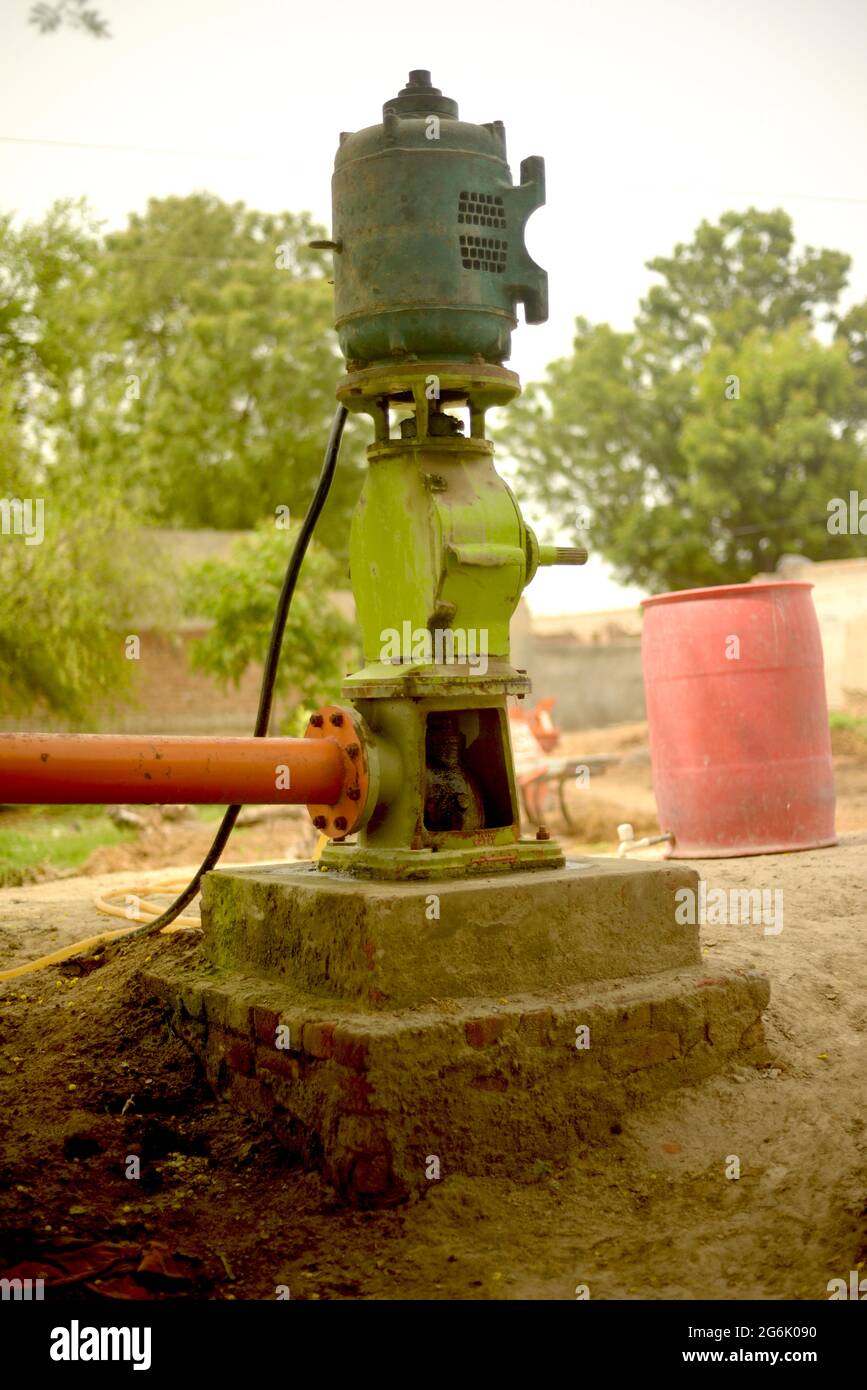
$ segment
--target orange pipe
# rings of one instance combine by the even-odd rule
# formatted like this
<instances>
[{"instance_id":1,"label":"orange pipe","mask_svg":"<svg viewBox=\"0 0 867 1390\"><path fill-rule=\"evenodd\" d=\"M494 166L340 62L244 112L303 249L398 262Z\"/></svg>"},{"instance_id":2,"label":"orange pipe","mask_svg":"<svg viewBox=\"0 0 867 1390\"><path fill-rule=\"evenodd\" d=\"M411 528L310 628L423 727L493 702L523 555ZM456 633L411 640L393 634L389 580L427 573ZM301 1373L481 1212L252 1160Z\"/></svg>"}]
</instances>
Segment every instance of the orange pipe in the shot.
<instances>
[{"instance_id":1,"label":"orange pipe","mask_svg":"<svg viewBox=\"0 0 867 1390\"><path fill-rule=\"evenodd\" d=\"M0 733L0 804L213 804L337 804L343 791L344 757L336 740L303 738L201 737Z\"/></svg>"}]
</instances>

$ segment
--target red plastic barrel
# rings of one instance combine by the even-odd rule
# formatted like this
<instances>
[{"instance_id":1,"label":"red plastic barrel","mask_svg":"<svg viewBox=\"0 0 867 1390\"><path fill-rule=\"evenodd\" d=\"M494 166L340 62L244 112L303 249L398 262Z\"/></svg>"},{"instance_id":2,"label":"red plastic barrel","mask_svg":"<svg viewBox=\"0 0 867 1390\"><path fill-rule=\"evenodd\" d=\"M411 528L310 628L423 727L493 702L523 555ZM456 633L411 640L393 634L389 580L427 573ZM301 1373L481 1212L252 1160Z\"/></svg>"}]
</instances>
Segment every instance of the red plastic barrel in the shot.
<instances>
[{"instance_id":1,"label":"red plastic barrel","mask_svg":"<svg viewBox=\"0 0 867 1390\"><path fill-rule=\"evenodd\" d=\"M662 830L674 832L672 858L725 857L816 848L836 843L834 824L835 797L821 640L808 581L773 581L667 593L644 600L642 651L655 794Z\"/></svg>"}]
</instances>

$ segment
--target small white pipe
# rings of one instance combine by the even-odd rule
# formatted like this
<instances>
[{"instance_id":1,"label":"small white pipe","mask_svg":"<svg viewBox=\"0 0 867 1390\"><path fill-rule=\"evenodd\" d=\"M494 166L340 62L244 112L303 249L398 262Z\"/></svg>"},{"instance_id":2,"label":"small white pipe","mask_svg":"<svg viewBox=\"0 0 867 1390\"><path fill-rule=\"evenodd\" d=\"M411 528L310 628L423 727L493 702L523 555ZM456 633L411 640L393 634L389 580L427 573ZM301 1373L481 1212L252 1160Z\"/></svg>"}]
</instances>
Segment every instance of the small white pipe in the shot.
<instances>
[{"instance_id":1,"label":"small white pipe","mask_svg":"<svg viewBox=\"0 0 867 1390\"><path fill-rule=\"evenodd\" d=\"M647 847L668 841L674 842L674 832L666 832L657 836L645 837L638 840L634 839L634 830L632 825L628 823L621 823L617 828L619 843L616 857L621 858L631 851Z\"/></svg>"}]
</instances>

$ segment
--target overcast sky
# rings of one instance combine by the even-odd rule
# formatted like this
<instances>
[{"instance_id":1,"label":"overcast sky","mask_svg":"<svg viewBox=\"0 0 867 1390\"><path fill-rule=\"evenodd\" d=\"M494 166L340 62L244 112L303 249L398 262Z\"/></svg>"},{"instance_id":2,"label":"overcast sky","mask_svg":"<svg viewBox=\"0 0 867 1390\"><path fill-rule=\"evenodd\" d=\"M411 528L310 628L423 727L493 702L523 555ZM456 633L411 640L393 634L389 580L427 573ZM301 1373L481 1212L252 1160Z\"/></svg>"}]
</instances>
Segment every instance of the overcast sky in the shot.
<instances>
[{"instance_id":1,"label":"overcast sky","mask_svg":"<svg viewBox=\"0 0 867 1390\"><path fill-rule=\"evenodd\" d=\"M425 68L470 121L504 120L512 171L530 153L546 158L548 202L528 223L528 249L550 276L551 318L545 326L518 328L511 365L527 382L569 349L575 314L626 328L651 279L643 264L728 208L783 206L793 218L800 243L841 249L853 256L850 301L867 298L867 0L501 0L495 5L472 0L342 0L300 5L290 0L90 0L109 21L113 37L103 42L68 28L43 38L26 21L33 0L0 1L0 208L36 218L58 197L84 195L111 226L152 197L204 189L265 209L307 209L330 225L330 175L338 133L378 122L382 103L405 83L409 68ZM598 561L582 569L542 573L528 591L532 608L546 612L615 606L635 596L612 585Z\"/></svg>"}]
</instances>

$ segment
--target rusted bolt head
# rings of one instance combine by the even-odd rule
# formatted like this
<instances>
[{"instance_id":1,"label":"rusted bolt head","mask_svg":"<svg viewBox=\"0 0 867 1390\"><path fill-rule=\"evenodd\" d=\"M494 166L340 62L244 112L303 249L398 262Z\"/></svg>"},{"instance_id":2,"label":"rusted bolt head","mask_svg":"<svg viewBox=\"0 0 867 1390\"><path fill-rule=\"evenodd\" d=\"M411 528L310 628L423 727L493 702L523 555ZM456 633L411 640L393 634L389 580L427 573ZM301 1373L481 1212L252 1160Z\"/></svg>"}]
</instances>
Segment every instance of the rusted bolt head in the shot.
<instances>
[{"instance_id":1,"label":"rusted bolt head","mask_svg":"<svg viewBox=\"0 0 867 1390\"><path fill-rule=\"evenodd\" d=\"M338 727L342 726L344 719L343 713L335 712L330 715L330 722L333 726Z\"/></svg>"},{"instance_id":2,"label":"rusted bolt head","mask_svg":"<svg viewBox=\"0 0 867 1390\"><path fill-rule=\"evenodd\" d=\"M361 795L360 790L356 787L352 787L347 790L347 795L350 800L354 801L358 801Z\"/></svg>"},{"instance_id":3,"label":"rusted bolt head","mask_svg":"<svg viewBox=\"0 0 867 1390\"><path fill-rule=\"evenodd\" d=\"M314 712L310 719L310 725L313 727L319 728L323 726L324 722L323 715Z\"/></svg>"},{"instance_id":4,"label":"rusted bolt head","mask_svg":"<svg viewBox=\"0 0 867 1390\"><path fill-rule=\"evenodd\" d=\"M550 832L544 826L540 826L536 832L536 837L537 841L546 841L550 840Z\"/></svg>"},{"instance_id":5,"label":"rusted bolt head","mask_svg":"<svg viewBox=\"0 0 867 1390\"><path fill-rule=\"evenodd\" d=\"M319 815L313 818L313 825L320 830L325 830L328 824L326 816Z\"/></svg>"},{"instance_id":6,"label":"rusted bolt head","mask_svg":"<svg viewBox=\"0 0 867 1390\"><path fill-rule=\"evenodd\" d=\"M335 828L340 831L346 831L348 823L346 818L342 816L338 816L334 822Z\"/></svg>"}]
</instances>

